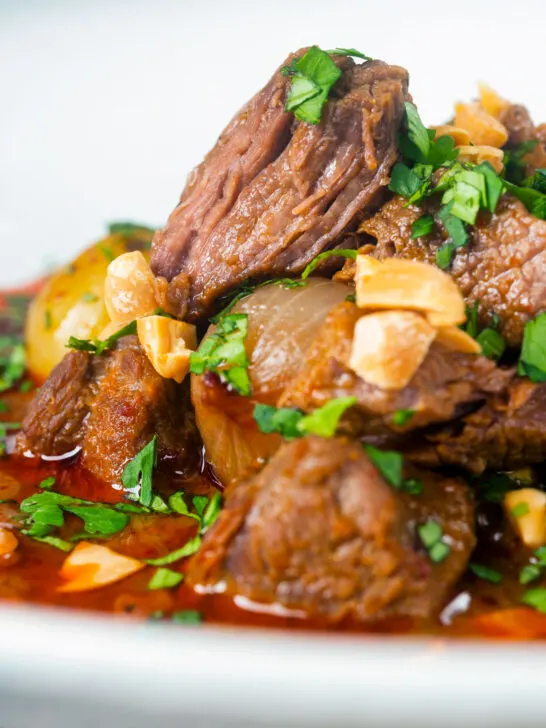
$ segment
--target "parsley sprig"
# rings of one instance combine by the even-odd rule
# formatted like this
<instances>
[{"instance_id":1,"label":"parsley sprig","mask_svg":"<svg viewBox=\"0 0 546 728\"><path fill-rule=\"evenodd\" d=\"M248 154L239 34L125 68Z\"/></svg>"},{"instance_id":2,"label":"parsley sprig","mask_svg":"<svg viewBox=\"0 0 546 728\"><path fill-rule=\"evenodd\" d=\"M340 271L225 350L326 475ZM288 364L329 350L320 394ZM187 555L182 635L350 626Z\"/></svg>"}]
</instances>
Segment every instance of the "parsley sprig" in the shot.
<instances>
[{"instance_id":1,"label":"parsley sprig","mask_svg":"<svg viewBox=\"0 0 546 728\"><path fill-rule=\"evenodd\" d=\"M266 434L277 433L289 441L306 435L313 434L325 437L333 437L344 413L357 402L356 397L344 397L331 400L324 405L306 416L301 410L293 408L277 408L273 406L262 404L256 404L253 413L253 417L261 432Z\"/></svg>"},{"instance_id":2,"label":"parsley sprig","mask_svg":"<svg viewBox=\"0 0 546 728\"><path fill-rule=\"evenodd\" d=\"M26 365L26 357L24 345L17 337L9 336L0 336L0 392L10 389L23 377Z\"/></svg>"},{"instance_id":3,"label":"parsley sprig","mask_svg":"<svg viewBox=\"0 0 546 728\"><path fill-rule=\"evenodd\" d=\"M343 73L332 60L329 54L316 46L312 46L302 57L294 61L291 66L282 68L283 75L291 77L292 82L287 97L285 107L286 111L293 112L296 117L302 121L315 125L320 123L323 108L326 103L331 88ZM345 55L352 54L346 51Z\"/></svg>"},{"instance_id":4,"label":"parsley sprig","mask_svg":"<svg viewBox=\"0 0 546 728\"><path fill-rule=\"evenodd\" d=\"M523 376L526 376L534 382L542 382L546 381L546 311L540 314L533 320L529 321L525 324L522 346L518 368L518 373Z\"/></svg>"},{"instance_id":5,"label":"parsley sprig","mask_svg":"<svg viewBox=\"0 0 546 728\"><path fill-rule=\"evenodd\" d=\"M106 351L112 349L116 342L122 337L130 335L135 335L137 331L136 321L133 321L122 328L104 340L96 339L91 339L85 340L70 336L69 340L66 346L72 349L88 352L97 355L101 355Z\"/></svg>"},{"instance_id":6,"label":"parsley sprig","mask_svg":"<svg viewBox=\"0 0 546 728\"><path fill-rule=\"evenodd\" d=\"M200 375L207 371L217 373L222 381L230 385L232 389L244 396L249 396L252 390L248 369L250 362L246 353L245 342L248 332L248 314L231 314L221 316L217 324L216 332L207 337L201 344L198 350L190 355L190 371L194 374Z\"/></svg>"}]
</instances>

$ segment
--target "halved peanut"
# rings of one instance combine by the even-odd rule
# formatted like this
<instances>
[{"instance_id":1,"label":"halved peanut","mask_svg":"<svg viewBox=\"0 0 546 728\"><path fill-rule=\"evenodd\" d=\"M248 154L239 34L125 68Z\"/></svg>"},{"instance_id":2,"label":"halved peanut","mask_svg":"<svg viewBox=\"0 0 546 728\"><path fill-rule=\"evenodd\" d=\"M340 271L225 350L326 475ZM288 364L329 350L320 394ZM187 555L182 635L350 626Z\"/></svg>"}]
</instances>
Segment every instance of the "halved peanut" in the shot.
<instances>
[{"instance_id":1,"label":"halved peanut","mask_svg":"<svg viewBox=\"0 0 546 728\"><path fill-rule=\"evenodd\" d=\"M452 125L448 124L432 127L436 133L435 140L442 136L449 136L453 138L456 146L463 145L468 145L470 142L470 135L465 129Z\"/></svg>"},{"instance_id":2,"label":"halved peanut","mask_svg":"<svg viewBox=\"0 0 546 728\"><path fill-rule=\"evenodd\" d=\"M534 488L525 488L506 493L504 500L504 506L507 515L524 544L532 548L546 544L546 493ZM518 514L517 509L518 505L523 513Z\"/></svg>"},{"instance_id":3,"label":"halved peanut","mask_svg":"<svg viewBox=\"0 0 546 728\"><path fill-rule=\"evenodd\" d=\"M464 331L455 326L449 327L441 327L437 329L436 343L440 344L449 349L463 353L476 354L481 353L481 348L477 341Z\"/></svg>"},{"instance_id":4,"label":"halved peanut","mask_svg":"<svg viewBox=\"0 0 546 728\"><path fill-rule=\"evenodd\" d=\"M110 319L114 322L128 322L140 317L152 314L160 306L155 285L155 277L151 270L149 265L140 251L123 254L110 263L107 272L105 283L105 303Z\"/></svg>"},{"instance_id":5,"label":"halved peanut","mask_svg":"<svg viewBox=\"0 0 546 728\"><path fill-rule=\"evenodd\" d=\"M362 316L355 325L351 355L349 361L350 368L367 382L385 389L401 389L406 386L422 363L436 335L435 329L419 314L408 311L387 311Z\"/></svg>"},{"instance_id":6,"label":"halved peanut","mask_svg":"<svg viewBox=\"0 0 546 728\"><path fill-rule=\"evenodd\" d=\"M17 548L18 544L18 539L10 530L0 526L0 556L3 556L13 552Z\"/></svg>"},{"instance_id":7,"label":"halved peanut","mask_svg":"<svg viewBox=\"0 0 546 728\"><path fill-rule=\"evenodd\" d=\"M507 109L510 105L510 102L499 96L496 91L495 91L486 84L482 82L478 83L480 105L485 111L496 119L499 119L503 111Z\"/></svg>"},{"instance_id":8,"label":"halved peanut","mask_svg":"<svg viewBox=\"0 0 546 728\"><path fill-rule=\"evenodd\" d=\"M490 163L494 170L498 173L502 172L504 165L504 154L502 150L494 147L485 145L477 146L470 145L468 146L462 146L458 147L458 160L462 162L468 161L478 164L486 161Z\"/></svg>"},{"instance_id":9,"label":"halved peanut","mask_svg":"<svg viewBox=\"0 0 546 728\"><path fill-rule=\"evenodd\" d=\"M56 590L65 593L87 591L96 589L121 580L145 568L145 564L141 561L115 552L108 547L88 542L81 541L66 558L59 572L60 577L65 581Z\"/></svg>"},{"instance_id":10,"label":"halved peanut","mask_svg":"<svg viewBox=\"0 0 546 728\"><path fill-rule=\"evenodd\" d=\"M153 315L137 319L137 331L140 342L153 367L162 377L172 379L179 383L183 381L189 370L189 361L191 353L197 348L196 326L157 315Z\"/></svg>"},{"instance_id":11,"label":"halved peanut","mask_svg":"<svg viewBox=\"0 0 546 728\"><path fill-rule=\"evenodd\" d=\"M463 323L466 319L464 300L458 288L449 275L432 265L415 261L392 258L386 260L382 263L359 260L367 257L358 255L355 279L356 289L356 302L359 307L365 309L406 309L420 311L426 316L429 323L434 326L451 326ZM364 271L362 276L359 271Z\"/></svg>"},{"instance_id":12,"label":"halved peanut","mask_svg":"<svg viewBox=\"0 0 546 728\"><path fill-rule=\"evenodd\" d=\"M505 144L508 138L508 133L505 127L493 116L485 111L477 101L469 104L460 103L456 104L455 111L454 125L466 130L469 134L471 142L476 145L486 145L500 148Z\"/></svg>"}]
</instances>

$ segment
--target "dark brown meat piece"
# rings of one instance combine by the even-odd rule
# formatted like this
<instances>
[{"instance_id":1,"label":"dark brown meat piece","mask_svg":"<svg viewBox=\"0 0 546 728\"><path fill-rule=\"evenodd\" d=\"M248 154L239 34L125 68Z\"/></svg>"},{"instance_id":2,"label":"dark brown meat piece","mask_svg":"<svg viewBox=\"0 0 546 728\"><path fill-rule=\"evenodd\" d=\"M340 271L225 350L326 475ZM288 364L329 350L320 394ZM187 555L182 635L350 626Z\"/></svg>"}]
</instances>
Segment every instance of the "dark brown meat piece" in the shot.
<instances>
[{"instance_id":1,"label":"dark brown meat piece","mask_svg":"<svg viewBox=\"0 0 546 728\"><path fill-rule=\"evenodd\" d=\"M456 464L476 473L480 473L488 467L503 470L517 469L530 464L542 462L546 457L546 384L534 384L524 379L515 379L505 393L490 398L484 406L452 426L425 437L426 445L419 445L408 455L417 463L431 467Z\"/></svg>"},{"instance_id":2,"label":"dark brown meat piece","mask_svg":"<svg viewBox=\"0 0 546 728\"><path fill-rule=\"evenodd\" d=\"M509 345L516 347L521 345L524 324L546 308L546 222L533 216L519 200L507 195L500 200L496 214L482 213L472 230L468 246L457 249L449 270L469 305L479 302L480 321L483 326L490 324L494 313L501 319L501 332ZM448 238L438 219L432 233L424 238L411 239L411 224L424 213L422 209L412 206L405 208L405 198L397 197L385 204L377 214L362 225L361 230L378 240L374 255L381 259L393 256L435 263L436 249ZM432 207L426 211L433 214L437 211Z\"/></svg>"},{"instance_id":3,"label":"dark brown meat piece","mask_svg":"<svg viewBox=\"0 0 546 728\"><path fill-rule=\"evenodd\" d=\"M536 128L527 109L523 105L513 104L508 107L501 115L501 121L507 129L509 136L507 144L507 148L515 148L524 143L529 142L536 142L536 146L522 158L525 163L525 175L530 175L538 168L542 168L546 167L546 149L540 127Z\"/></svg>"},{"instance_id":4,"label":"dark brown meat piece","mask_svg":"<svg viewBox=\"0 0 546 728\"><path fill-rule=\"evenodd\" d=\"M280 399L279 405L296 407L308 412L315 410L333 398L355 396L358 403L345 415L344 424L353 435L378 438L379 443L384 438L391 445L395 435L431 425L449 421L485 401L487 396L504 390L513 376L512 372L499 369L492 361L484 357L450 351L434 343L423 363L405 388L401 390L384 390L363 380L348 366L353 340L354 326L364 312L351 303L342 303L333 309L326 320L323 330L309 350L299 375L288 386ZM403 427L395 426L392 417L400 409L411 409L415 413Z\"/></svg>"},{"instance_id":5,"label":"dark brown meat piece","mask_svg":"<svg viewBox=\"0 0 546 728\"><path fill-rule=\"evenodd\" d=\"M296 274L321 251L335 246L347 231L354 230L366 208L379 203L378 194L388 182L390 169L397 156L396 136L407 97L407 71L376 61L355 65L352 59L337 57L336 62L344 72L325 108L319 126L298 121L283 109L290 79L277 72L263 90L250 100L224 131L217 144L193 174L165 228L155 235L151 263L155 273L171 281L169 298L178 315L194 321L210 311L216 298L246 279Z\"/></svg>"},{"instance_id":6,"label":"dark brown meat piece","mask_svg":"<svg viewBox=\"0 0 546 728\"><path fill-rule=\"evenodd\" d=\"M162 378L156 373L135 337L125 337L119 341L115 349L99 357L83 352L70 352L54 370L34 399L16 442L18 452L30 451L38 455L59 456L80 447L82 465L96 476L107 482L119 482L123 467L157 434L160 455L169 457L179 470L189 469L198 458L199 441L189 403L188 388Z\"/></svg>"},{"instance_id":7,"label":"dark brown meat piece","mask_svg":"<svg viewBox=\"0 0 546 728\"><path fill-rule=\"evenodd\" d=\"M240 595L257 602L276 603L305 616L321 615L336 621L348 616L361 622L396 616L423 618L433 616L448 598L451 588L464 570L475 542L473 530L473 504L467 487L460 480L428 474L418 474L425 480L422 495L413 496L396 491L384 481L358 444L338 438L332 440L309 437L284 445L258 476L229 488L224 508L189 567L188 582L201 590L214 589L223 583L228 594ZM441 563L433 564L419 541L415 527L430 519L439 523L451 548L451 554Z\"/></svg>"}]
</instances>

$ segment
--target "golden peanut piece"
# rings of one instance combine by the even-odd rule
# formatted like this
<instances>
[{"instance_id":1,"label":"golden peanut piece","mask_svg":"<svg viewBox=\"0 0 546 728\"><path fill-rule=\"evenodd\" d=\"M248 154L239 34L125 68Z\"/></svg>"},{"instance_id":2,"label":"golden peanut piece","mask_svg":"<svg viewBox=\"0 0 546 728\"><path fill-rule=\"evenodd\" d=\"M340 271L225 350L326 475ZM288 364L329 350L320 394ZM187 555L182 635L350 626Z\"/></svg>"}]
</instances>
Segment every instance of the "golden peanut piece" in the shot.
<instances>
[{"instance_id":1,"label":"golden peanut piece","mask_svg":"<svg viewBox=\"0 0 546 728\"><path fill-rule=\"evenodd\" d=\"M355 280L356 288L356 302L359 307L365 309L405 309L423 312L431 326L454 326L466 320L464 300L458 288L449 275L434 266L421 262L392 258L380 263L376 261L370 266L369 261L360 261L367 256L357 256ZM359 274L364 268L364 276Z\"/></svg>"},{"instance_id":2,"label":"golden peanut piece","mask_svg":"<svg viewBox=\"0 0 546 728\"><path fill-rule=\"evenodd\" d=\"M510 107L510 102L504 99L500 96L493 89L483 82L478 83L479 95L479 99L481 106L485 111L496 119L499 119L503 111Z\"/></svg>"},{"instance_id":3,"label":"golden peanut piece","mask_svg":"<svg viewBox=\"0 0 546 728\"><path fill-rule=\"evenodd\" d=\"M485 111L477 101L469 104L460 103L456 104L455 113L454 125L466 130L470 137L471 144L480 145L485 145L500 148L505 144L508 138L508 133L505 127L493 116Z\"/></svg>"},{"instance_id":4,"label":"golden peanut piece","mask_svg":"<svg viewBox=\"0 0 546 728\"><path fill-rule=\"evenodd\" d=\"M406 386L422 363L436 335L435 329L419 314L407 311L387 311L366 315L359 319L355 326L351 355L349 361L350 368L367 382L385 389L398 390Z\"/></svg>"},{"instance_id":5,"label":"golden peanut piece","mask_svg":"<svg viewBox=\"0 0 546 728\"><path fill-rule=\"evenodd\" d=\"M440 344L449 349L452 350L470 354L481 354L481 348L478 342L467 333L455 326L449 327L441 327L437 329L436 343Z\"/></svg>"},{"instance_id":6,"label":"golden peanut piece","mask_svg":"<svg viewBox=\"0 0 546 728\"><path fill-rule=\"evenodd\" d=\"M196 329L194 325L157 315L153 315L138 319L137 324L137 331L140 343L154 368L162 377L172 379L180 383L188 373L190 356L197 346Z\"/></svg>"},{"instance_id":7,"label":"golden peanut piece","mask_svg":"<svg viewBox=\"0 0 546 728\"><path fill-rule=\"evenodd\" d=\"M12 553L17 548L18 544L18 539L10 530L0 526L0 557Z\"/></svg>"},{"instance_id":8,"label":"golden peanut piece","mask_svg":"<svg viewBox=\"0 0 546 728\"><path fill-rule=\"evenodd\" d=\"M141 561L115 552L107 547L89 542L81 541L66 558L58 574L64 582L57 588L58 592L68 593L93 590L121 580L145 568L145 563Z\"/></svg>"},{"instance_id":9,"label":"golden peanut piece","mask_svg":"<svg viewBox=\"0 0 546 728\"><path fill-rule=\"evenodd\" d=\"M470 142L470 135L465 129L452 125L446 124L432 127L436 133L435 140L442 136L449 136L453 138L456 146L463 145L468 145Z\"/></svg>"},{"instance_id":10,"label":"golden peanut piece","mask_svg":"<svg viewBox=\"0 0 546 728\"><path fill-rule=\"evenodd\" d=\"M468 145L470 146L462 146L458 147L458 160L462 162L471 162L477 164L488 161L497 173L501 173L504 167L504 155L502 150L494 147L485 145L477 146Z\"/></svg>"},{"instance_id":11,"label":"golden peanut piece","mask_svg":"<svg viewBox=\"0 0 546 728\"><path fill-rule=\"evenodd\" d=\"M526 488L505 493L504 506L506 514L523 543L529 547L534 548L546 544L546 494L536 488ZM514 514L514 510L518 505L525 511L522 515Z\"/></svg>"},{"instance_id":12,"label":"golden peanut piece","mask_svg":"<svg viewBox=\"0 0 546 728\"><path fill-rule=\"evenodd\" d=\"M105 282L105 305L112 322L128 322L144 316L150 315L160 307L155 286L155 277L141 252L137 251L119 256L109 264Z\"/></svg>"}]
</instances>

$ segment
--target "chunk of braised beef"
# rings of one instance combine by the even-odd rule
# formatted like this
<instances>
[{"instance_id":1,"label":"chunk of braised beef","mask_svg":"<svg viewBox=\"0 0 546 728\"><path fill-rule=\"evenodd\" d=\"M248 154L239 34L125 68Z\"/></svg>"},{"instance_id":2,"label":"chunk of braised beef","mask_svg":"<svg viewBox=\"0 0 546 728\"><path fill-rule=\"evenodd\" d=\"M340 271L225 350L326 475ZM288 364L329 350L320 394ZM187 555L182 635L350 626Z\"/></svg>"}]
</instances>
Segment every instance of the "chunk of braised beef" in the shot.
<instances>
[{"instance_id":1,"label":"chunk of braised beef","mask_svg":"<svg viewBox=\"0 0 546 728\"><path fill-rule=\"evenodd\" d=\"M288 385L279 402L281 406L297 407L309 413L334 398L354 396L358 401L344 419L341 425L352 435L395 445L401 435L427 426L451 421L479 405L490 395L504 391L513 375L512 370L502 370L486 357L455 352L433 343L424 361L406 386L398 390L387 390L367 382L349 367L355 324L364 312L353 303L342 303L333 309L326 320L323 330L308 352L300 374ZM398 410L411 410L413 414L402 427L395 424L394 415Z\"/></svg>"},{"instance_id":2,"label":"chunk of braised beef","mask_svg":"<svg viewBox=\"0 0 546 728\"><path fill-rule=\"evenodd\" d=\"M347 232L354 230L365 212L378 205L397 155L396 134L404 112L408 80L406 70L377 61L355 64L352 59L339 56L334 59L344 72L335 86L318 126L299 121L283 109L291 80L278 70L266 86L247 103L222 134L217 144L193 173L165 228L155 235L151 261L154 272L170 281L169 298L178 316L194 321L210 312L216 299L245 280L298 274L319 252L336 246ZM290 65L293 55L283 65Z\"/></svg>"},{"instance_id":3,"label":"chunk of braised beef","mask_svg":"<svg viewBox=\"0 0 546 728\"><path fill-rule=\"evenodd\" d=\"M59 456L81 447L81 464L97 477L107 482L119 482L123 467L157 434L159 454L172 460L173 466L180 470L189 470L198 464L199 452L199 438L190 404L188 387L160 377L154 369L134 336L128 336L120 340L114 349L100 356L78 351L68 353L36 395L17 438L17 451L23 453L29 451L37 455Z\"/></svg>"},{"instance_id":4,"label":"chunk of braised beef","mask_svg":"<svg viewBox=\"0 0 546 728\"><path fill-rule=\"evenodd\" d=\"M495 214L481 212L476 225L470 229L469 245L456 249L449 271L458 285L468 305L478 304L481 326L491 325L495 316L500 318L500 332L510 346L520 347L525 324L546 308L546 222L533 216L520 201L507 194L501 198ZM393 256L423 261L434 264L438 247L447 241L447 234L437 217L434 232L424 237L411 239L411 226L424 212L436 214L438 208L432 204L424 210L415 206L406 207L407 200L396 196L361 226L361 230L376 240L377 244L372 254L381 260Z\"/></svg>"},{"instance_id":5,"label":"chunk of braised beef","mask_svg":"<svg viewBox=\"0 0 546 728\"><path fill-rule=\"evenodd\" d=\"M452 587L464 570L475 542L473 527L473 503L468 489L461 481L428 473L416 473L424 482L421 495L411 495L397 491L386 483L358 444L341 438L330 439L308 437L284 445L258 475L228 489L224 508L189 567L188 582L201 591L218 589L221 584L230 595L241 595L253 601L279 604L286 608L308 616L319 615L337 621L347 616L363 622L398 616L424 618L434 616L448 598ZM430 520L439 525L451 552L441 563L432 563L418 536L417 527Z\"/></svg>"}]
</instances>

